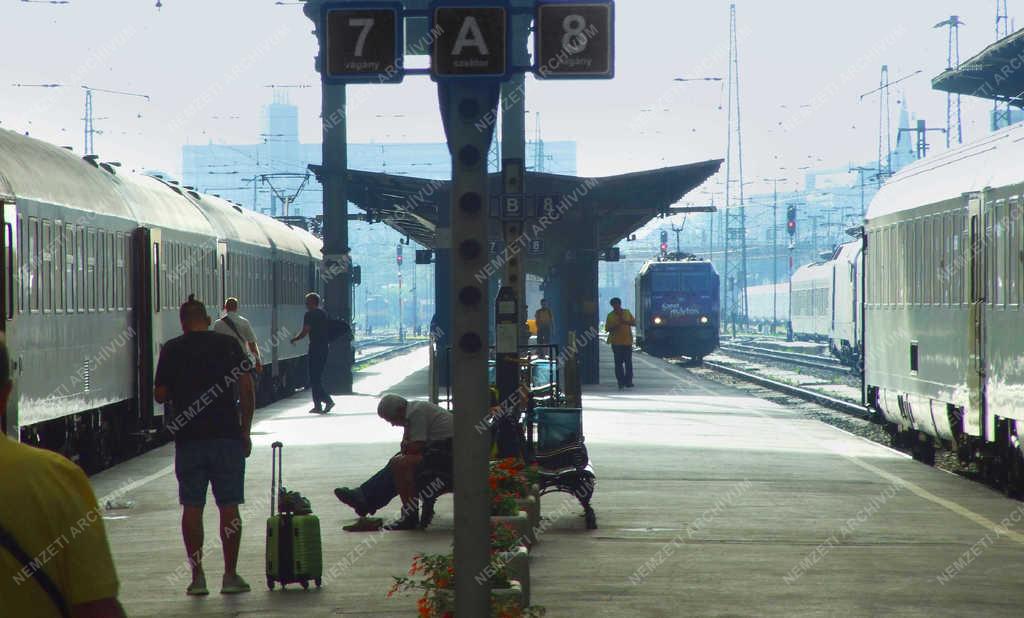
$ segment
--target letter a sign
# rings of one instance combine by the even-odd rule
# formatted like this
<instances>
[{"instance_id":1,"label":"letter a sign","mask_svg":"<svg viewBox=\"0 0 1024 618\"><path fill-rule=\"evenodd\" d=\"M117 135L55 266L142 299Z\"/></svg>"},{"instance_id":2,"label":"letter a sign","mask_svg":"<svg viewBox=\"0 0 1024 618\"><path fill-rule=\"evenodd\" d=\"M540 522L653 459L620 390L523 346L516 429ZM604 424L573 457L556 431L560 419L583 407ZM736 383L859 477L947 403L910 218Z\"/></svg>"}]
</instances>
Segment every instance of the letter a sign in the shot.
<instances>
[{"instance_id":1,"label":"letter a sign","mask_svg":"<svg viewBox=\"0 0 1024 618\"><path fill-rule=\"evenodd\" d=\"M482 5L476 6L435 4L431 11L432 16L431 31L438 33L432 47L431 75L435 80L455 78L505 78L509 75L508 58L508 12L504 6Z\"/></svg>"}]
</instances>

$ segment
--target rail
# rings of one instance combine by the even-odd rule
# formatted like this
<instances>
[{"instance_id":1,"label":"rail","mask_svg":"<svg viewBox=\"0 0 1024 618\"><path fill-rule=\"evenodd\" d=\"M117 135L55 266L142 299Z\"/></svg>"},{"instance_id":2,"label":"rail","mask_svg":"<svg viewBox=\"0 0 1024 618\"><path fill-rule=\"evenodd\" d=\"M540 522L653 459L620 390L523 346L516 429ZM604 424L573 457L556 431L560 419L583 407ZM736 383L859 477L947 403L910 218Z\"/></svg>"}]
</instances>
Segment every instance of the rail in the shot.
<instances>
[{"instance_id":1,"label":"rail","mask_svg":"<svg viewBox=\"0 0 1024 618\"><path fill-rule=\"evenodd\" d=\"M741 353L746 356L768 360L776 360L807 367L845 373L852 373L852 369L835 359L815 355L783 351L741 344L727 343L722 343L719 348L724 352Z\"/></svg>"}]
</instances>

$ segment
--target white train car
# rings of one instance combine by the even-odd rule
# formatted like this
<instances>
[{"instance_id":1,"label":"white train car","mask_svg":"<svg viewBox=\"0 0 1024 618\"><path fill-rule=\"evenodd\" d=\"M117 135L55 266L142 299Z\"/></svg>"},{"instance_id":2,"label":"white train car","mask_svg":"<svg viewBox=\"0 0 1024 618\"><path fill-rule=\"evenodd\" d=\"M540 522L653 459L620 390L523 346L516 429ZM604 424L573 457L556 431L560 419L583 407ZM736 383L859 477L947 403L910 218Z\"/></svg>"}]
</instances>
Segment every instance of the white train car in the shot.
<instances>
[{"instance_id":1,"label":"white train car","mask_svg":"<svg viewBox=\"0 0 1024 618\"><path fill-rule=\"evenodd\" d=\"M773 317L783 324L789 314L789 285L787 281L773 285L769 284L747 287L748 310L750 321L759 324L771 324Z\"/></svg>"},{"instance_id":2,"label":"white train car","mask_svg":"<svg viewBox=\"0 0 1024 618\"><path fill-rule=\"evenodd\" d=\"M830 264L832 269L832 287L831 320L829 331L829 343L832 354L848 364L855 364L861 356L862 342L862 296L863 240L858 239L842 245L837 249Z\"/></svg>"},{"instance_id":3,"label":"white train car","mask_svg":"<svg viewBox=\"0 0 1024 618\"><path fill-rule=\"evenodd\" d=\"M794 338L801 340L828 342L831 331L832 291L833 268L831 262L808 264L798 269L793 275L791 280L792 290L792 304L791 325Z\"/></svg>"}]
</instances>

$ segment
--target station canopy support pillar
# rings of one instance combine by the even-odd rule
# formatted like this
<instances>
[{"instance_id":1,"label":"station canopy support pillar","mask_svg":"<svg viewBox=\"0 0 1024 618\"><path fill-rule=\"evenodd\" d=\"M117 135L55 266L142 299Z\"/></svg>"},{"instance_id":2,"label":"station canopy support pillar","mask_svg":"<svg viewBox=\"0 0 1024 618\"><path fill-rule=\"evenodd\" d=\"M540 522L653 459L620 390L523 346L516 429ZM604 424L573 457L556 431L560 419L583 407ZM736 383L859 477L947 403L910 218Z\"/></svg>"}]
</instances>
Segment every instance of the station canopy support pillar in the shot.
<instances>
[{"instance_id":1,"label":"station canopy support pillar","mask_svg":"<svg viewBox=\"0 0 1024 618\"><path fill-rule=\"evenodd\" d=\"M594 249L577 250L574 257L566 261L560 270L562 275L561 299L564 307L568 310L565 330L576 332L576 355L579 365L580 382L584 385L596 385L600 383L599 362L601 332L599 331L598 284L598 251Z\"/></svg>"},{"instance_id":2,"label":"station canopy support pillar","mask_svg":"<svg viewBox=\"0 0 1024 618\"><path fill-rule=\"evenodd\" d=\"M323 251L324 257L323 274L325 309L333 317L351 323L352 310L351 259L348 235L348 204L346 183L347 161L346 91L345 85L329 85L324 82L322 90L322 123L323 129L322 166L319 177L323 190ZM331 345L324 376L325 388L333 394L351 394L353 389L352 371L354 352L351 339L343 338Z\"/></svg>"},{"instance_id":3,"label":"station canopy support pillar","mask_svg":"<svg viewBox=\"0 0 1024 618\"><path fill-rule=\"evenodd\" d=\"M452 323L452 278L451 212L446 207L438 208L438 218L434 267L435 271L434 283L435 287L435 337L437 341L438 382L440 387L448 387L452 385L451 374Z\"/></svg>"},{"instance_id":4,"label":"station canopy support pillar","mask_svg":"<svg viewBox=\"0 0 1024 618\"><path fill-rule=\"evenodd\" d=\"M477 128L480 122L496 113L500 88L497 80L465 80L456 82L442 82L438 84L441 113L452 159L451 238L452 375L458 377L452 381L454 424L454 485L459 488L454 497L455 519L454 559L458 567L455 574L456 614L460 616L485 616L490 614L490 588L486 578L480 582L478 575L485 572L490 562L490 497L488 481L488 464L491 434L480 430L489 411L490 397L488 383L488 312L487 281L480 276L488 262L488 223L489 213L487 155L494 134L493 127L482 131Z\"/></svg>"}]
</instances>

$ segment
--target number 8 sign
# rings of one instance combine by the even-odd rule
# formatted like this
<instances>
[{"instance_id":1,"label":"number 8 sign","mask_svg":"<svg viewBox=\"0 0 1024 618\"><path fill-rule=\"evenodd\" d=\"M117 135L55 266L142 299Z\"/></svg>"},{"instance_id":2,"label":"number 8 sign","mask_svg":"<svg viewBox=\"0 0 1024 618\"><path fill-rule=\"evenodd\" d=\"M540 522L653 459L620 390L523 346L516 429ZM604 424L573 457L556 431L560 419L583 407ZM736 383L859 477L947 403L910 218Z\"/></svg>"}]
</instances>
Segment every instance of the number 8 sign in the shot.
<instances>
[{"instance_id":1,"label":"number 8 sign","mask_svg":"<svg viewBox=\"0 0 1024 618\"><path fill-rule=\"evenodd\" d=\"M614 77L614 6L612 2L591 2L581 1L538 2L536 13L535 57L537 61L535 72L538 78L544 79L601 78L609 79Z\"/></svg>"}]
</instances>

